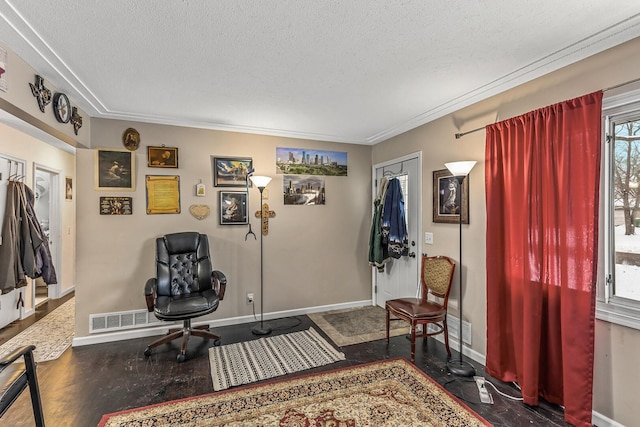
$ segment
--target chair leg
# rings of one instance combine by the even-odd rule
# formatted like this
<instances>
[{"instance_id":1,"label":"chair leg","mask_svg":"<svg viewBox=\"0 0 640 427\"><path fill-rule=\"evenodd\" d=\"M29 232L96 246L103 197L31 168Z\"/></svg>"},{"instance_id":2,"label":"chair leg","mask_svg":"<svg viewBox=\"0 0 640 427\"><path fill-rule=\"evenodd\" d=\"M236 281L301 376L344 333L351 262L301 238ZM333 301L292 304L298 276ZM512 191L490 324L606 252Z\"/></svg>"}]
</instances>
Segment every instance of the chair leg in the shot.
<instances>
[{"instance_id":1,"label":"chair leg","mask_svg":"<svg viewBox=\"0 0 640 427\"><path fill-rule=\"evenodd\" d=\"M447 353L449 358L451 357L451 353L449 345L449 339L448 328L446 318L443 321L443 328L445 345Z\"/></svg>"},{"instance_id":2,"label":"chair leg","mask_svg":"<svg viewBox=\"0 0 640 427\"><path fill-rule=\"evenodd\" d=\"M411 328L411 334L410 338L411 344L411 362L415 364L415 349L416 331L416 327L417 325L413 322L412 321Z\"/></svg>"},{"instance_id":3,"label":"chair leg","mask_svg":"<svg viewBox=\"0 0 640 427\"><path fill-rule=\"evenodd\" d=\"M388 345L389 343L389 339L390 321L390 313L388 309L386 311L386 339Z\"/></svg>"},{"instance_id":4,"label":"chair leg","mask_svg":"<svg viewBox=\"0 0 640 427\"><path fill-rule=\"evenodd\" d=\"M35 422L36 427L43 427L45 426L42 406L36 372L36 366L32 352L29 352L24 355L25 360L25 364L31 399Z\"/></svg>"},{"instance_id":5,"label":"chair leg","mask_svg":"<svg viewBox=\"0 0 640 427\"><path fill-rule=\"evenodd\" d=\"M161 345L172 341L183 336L183 331L182 329L175 332L173 332L165 336L154 341L147 346L147 350L157 347ZM146 354L146 349L145 352Z\"/></svg>"}]
</instances>

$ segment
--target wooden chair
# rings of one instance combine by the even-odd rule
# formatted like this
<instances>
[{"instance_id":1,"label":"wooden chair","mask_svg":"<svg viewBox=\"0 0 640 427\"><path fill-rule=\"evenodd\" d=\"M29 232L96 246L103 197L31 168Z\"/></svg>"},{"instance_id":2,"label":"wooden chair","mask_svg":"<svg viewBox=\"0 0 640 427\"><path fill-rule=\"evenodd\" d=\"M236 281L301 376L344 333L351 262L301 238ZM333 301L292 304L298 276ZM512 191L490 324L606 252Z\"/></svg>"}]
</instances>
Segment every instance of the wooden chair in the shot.
<instances>
[{"instance_id":1,"label":"wooden chair","mask_svg":"<svg viewBox=\"0 0 640 427\"><path fill-rule=\"evenodd\" d=\"M450 257L442 256L435 256L431 257L423 256L421 274L421 298L402 298L387 300L386 305L386 333L387 343L389 343L389 326L392 315L399 319L409 323L411 327L410 339L411 343L411 362L415 363L415 346L416 332L418 325L422 325L422 333L418 336L423 338L437 334L444 333L445 346L449 357L451 357L448 336L447 319L446 321L448 300L455 268L455 264ZM428 333L428 324L434 325L436 330ZM439 299L429 299L430 295Z\"/></svg>"},{"instance_id":2,"label":"wooden chair","mask_svg":"<svg viewBox=\"0 0 640 427\"><path fill-rule=\"evenodd\" d=\"M33 353L35 346L31 345L17 348L0 359L0 419L4 414L26 388L29 387L35 423L36 427L43 427L45 426L42 406L36 372L36 365Z\"/></svg>"}]
</instances>

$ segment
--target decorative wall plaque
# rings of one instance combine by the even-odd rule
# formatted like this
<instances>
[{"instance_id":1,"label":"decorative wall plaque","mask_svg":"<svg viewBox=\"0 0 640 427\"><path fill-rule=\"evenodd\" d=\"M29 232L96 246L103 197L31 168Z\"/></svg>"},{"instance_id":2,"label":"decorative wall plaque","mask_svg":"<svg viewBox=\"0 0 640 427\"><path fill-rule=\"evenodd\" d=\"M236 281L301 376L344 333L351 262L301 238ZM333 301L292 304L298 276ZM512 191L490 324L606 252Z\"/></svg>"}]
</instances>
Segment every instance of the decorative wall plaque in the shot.
<instances>
[{"instance_id":1,"label":"decorative wall plaque","mask_svg":"<svg viewBox=\"0 0 640 427\"><path fill-rule=\"evenodd\" d=\"M40 111L44 113L45 111L45 106L49 104L52 99L52 95L50 90L44 86L44 80L41 76L37 75L35 77L35 84L29 83L33 96L36 97Z\"/></svg>"},{"instance_id":2,"label":"decorative wall plaque","mask_svg":"<svg viewBox=\"0 0 640 427\"><path fill-rule=\"evenodd\" d=\"M100 215L132 215L132 197L100 197Z\"/></svg>"}]
</instances>

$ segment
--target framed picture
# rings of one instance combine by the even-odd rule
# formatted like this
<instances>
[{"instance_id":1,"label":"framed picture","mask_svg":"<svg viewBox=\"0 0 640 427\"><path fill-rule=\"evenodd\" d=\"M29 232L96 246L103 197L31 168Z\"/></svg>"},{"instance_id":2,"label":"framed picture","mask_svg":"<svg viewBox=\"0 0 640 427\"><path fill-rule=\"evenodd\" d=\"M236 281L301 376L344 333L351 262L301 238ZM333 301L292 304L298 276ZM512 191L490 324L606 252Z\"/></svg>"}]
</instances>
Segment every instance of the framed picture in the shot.
<instances>
[{"instance_id":1,"label":"framed picture","mask_svg":"<svg viewBox=\"0 0 640 427\"><path fill-rule=\"evenodd\" d=\"M135 191L135 153L125 149L97 149L95 153L95 190L124 191Z\"/></svg>"},{"instance_id":2,"label":"framed picture","mask_svg":"<svg viewBox=\"0 0 640 427\"><path fill-rule=\"evenodd\" d=\"M460 223L460 210L462 210L462 223L469 224L469 202L468 198L469 190L469 176L465 178L461 189L457 178L452 176L448 169L433 171L433 222L438 223Z\"/></svg>"},{"instance_id":3,"label":"framed picture","mask_svg":"<svg viewBox=\"0 0 640 427\"><path fill-rule=\"evenodd\" d=\"M173 147L155 146L147 146L148 167L161 168L178 168L178 148Z\"/></svg>"},{"instance_id":4,"label":"framed picture","mask_svg":"<svg viewBox=\"0 0 640 427\"><path fill-rule=\"evenodd\" d=\"M214 182L214 186L219 187L245 186L247 184L246 179L248 173L252 168L252 159L250 158L212 157L212 163Z\"/></svg>"},{"instance_id":5,"label":"framed picture","mask_svg":"<svg viewBox=\"0 0 640 427\"><path fill-rule=\"evenodd\" d=\"M180 177L176 175L146 175L145 179L146 187L146 193L147 205L146 214L178 214L181 212L180 203Z\"/></svg>"},{"instance_id":6,"label":"framed picture","mask_svg":"<svg viewBox=\"0 0 640 427\"><path fill-rule=\"evenodd\" d=\"M99 201L100 205L100 215L132 215L132 197L100 197Z\"/></svg>"},{"instance_id":7,"label":"framed picture","mask_svg":"<svg viewBox=\"0 0 640 427\"><path fill-rule=\"evenodd\" d=\"M219 207L219 219L221 225L248 224L248 218L247 193L238 191L219 191L219 198L220 202Z\"/></svg>"},{"instance_id":8,"label":"framed picture","mask_svg":"<svg viewBox=\"0 0 640 427\"><path fill-rule=\"evenodd\" d=\"M68 201L72 201L73 197L73 181L71 177L65 177L65 200Z\"/></svg>"}]
</instances>

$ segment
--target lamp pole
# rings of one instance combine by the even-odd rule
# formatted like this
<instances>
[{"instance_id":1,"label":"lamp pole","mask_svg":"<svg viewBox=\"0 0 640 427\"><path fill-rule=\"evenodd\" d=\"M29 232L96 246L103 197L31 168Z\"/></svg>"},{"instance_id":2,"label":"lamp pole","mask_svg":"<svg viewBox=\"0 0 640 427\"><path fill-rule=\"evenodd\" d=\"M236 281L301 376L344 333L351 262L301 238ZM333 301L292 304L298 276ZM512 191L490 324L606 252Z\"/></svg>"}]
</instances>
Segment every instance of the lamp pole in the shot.
<instances>
[{"instance_id":1,"label":"lamp pole","mask_svg":"<svg viewBox=\"0 0 640 427\"><path fill-rule=\"evenodd\" d=\"M264 291L263 292L264 284L263 244L263 239L264 235L261 225L260 240L260 323L254 326L252 329L253 334L258 335L266 335L272 332L272 328L268 324L264 324L263 317L264 309L263 311ZM271 181L271 177L257 176L249 176L252 181L258 188L260 192L260 218L261 224L263 219L263 192L267 184Z\"/></svg>"},{"instance_id":2,"label":"lamp pole","mask_svg":"<svg viewBox=\"0 0 640 427\"><path fill-rule=\"evenodd\" d=\"M462 360L463 346L463 319L462 321L463 311L462 282L463 278L462 271L462 227L463 191L463 184L465 179L475 164L475 161L465 161L459 162L445 163L445 165L458 181L458 186L460 194L459 215L459 295L458 299L459 315L459 325L458 329L459 345L459 356L458 360L450 360L447 364L448 369L452 374L465 377L470 377L475 375L475 368L470 364Z\"/></svg>"}]
</instances>

